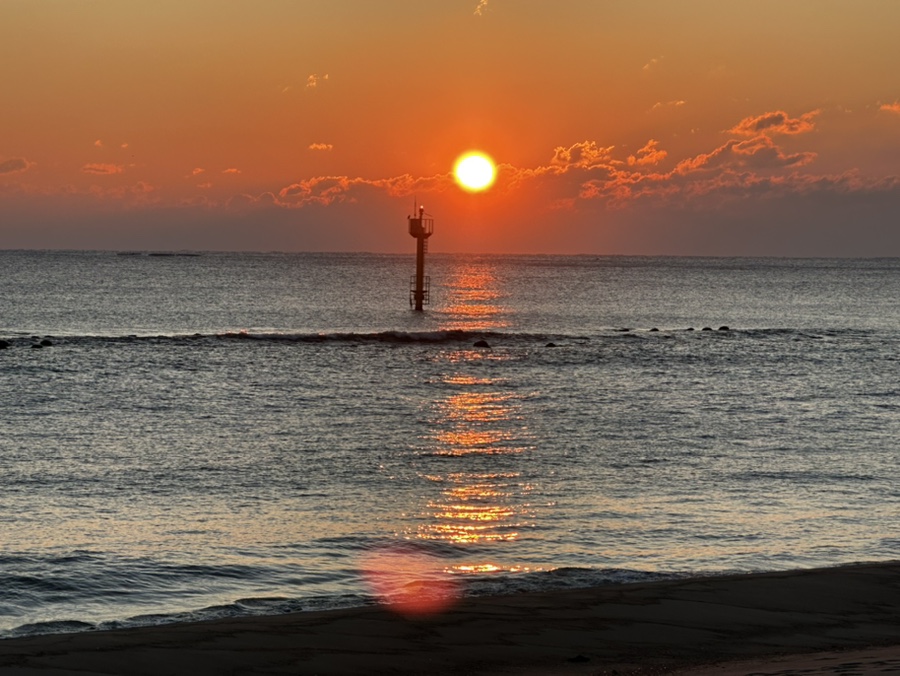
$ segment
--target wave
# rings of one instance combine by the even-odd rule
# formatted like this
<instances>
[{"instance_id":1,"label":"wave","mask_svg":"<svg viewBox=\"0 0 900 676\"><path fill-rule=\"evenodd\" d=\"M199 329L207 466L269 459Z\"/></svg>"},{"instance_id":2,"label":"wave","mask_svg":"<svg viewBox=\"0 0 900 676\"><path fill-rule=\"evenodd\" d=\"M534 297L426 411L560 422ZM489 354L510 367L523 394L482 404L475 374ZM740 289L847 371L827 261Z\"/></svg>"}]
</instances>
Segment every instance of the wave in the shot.
<instances>
[{"instance_id":1,"label":"wave","mask_svg":"<svg viewBox=\"0 0 900 676\"><path fill-rule=\"evenodd\" d=\"M348 593L295 598L279 597L252 597L239 599L231 603L211 606L191 611L143 614L122 619L94 622L71 619L27 623L6 631L0 631L0 639L50 634L59 634L154 626L176 623L198 622L237 617L266 616L377 606L378 601L370 595ZM463 587L463 596L500 596L514 594L548 592L575 589L696 577L700 575L725 574L721 572L658 572L624 569L599 569L564 567L555 569L503 574L467 575Z\"/></svg>"},{"instance_id":2,"label":"wave","mask_svg":"<svg viewBox=\"0 0 900 676\"><path fill-rule=\"evenodd\" d=\"M460 343L481 340L485 341L507 339L544 340L550 338L542 334L522 333L507 333L492 331L453 330L444 330L413 332L406 331L356 332L319 333L258 333L242 331L218 334L217 337L225 339L256 340L312 343L331 342L374 343L404 344L409 343Z\"/></svg>"},{"instance_id":3,"label":"wave","mask_svg":"<svg viewBox=\"0 0 900 676\"><path fill-rule=\"evenodd\" d=\"M297 343L336 343L433 344L466 343L480 340L489 341L547 341L564 338L586 340L581 337L554 336L540 333L527 333L461 330L454 329L416 332L395 330L375 332L327 332L317 333L270 331L229 331L213 333L139 335L69 335L57 337L49 335L40 336L36 335L6 338L7 347L50 347L61 344L93 342L108 343L188 343L202 341L243 341Z\"/></svg>"},{"instance_id":4,"label":"wave","mask_svg":"<svg viewBox=\"0 0 900 676\"><path fill-rule=\"evenodd\" d=\"M563 567L548 570L509 575L487 575L474 577L467 586L466 594L470 596L492 596L522 593L533 593L571 589L580 589L604 586L650 582L695 577L708 573L694 572L660 572L614 568L599 569L575 567Z\"/></svg>"},{"instance_id":5,"label":"wave","mask_svg":"<svg viewBox=\"0 0 900 676\"><path fill-rule=\"evenodd\" d=\"M10 638L30 636L45 634L64 634L96 630L98 626L92 623L72 620L63 620L61 621L50 621L33 623L22 625L6 633L0 633L0 638Z\"/></svg>"},{"instance_id":6,"label":"wave","mask_svg":"<svg viewBox=\"0 0 900 676\"><path fill-rule=\"evenodd\" d=\"M792 340L818 340L873 335L874 331L866 329L823 329L761 328L733 329L724 326L719 328L705 327L701 328L687 327L668 329L654 327L642 328L610 328L605 331L591 335L560 333L451 329L428 331L411 331L393 330L369 332L308 332L239 330L210 333L135 334L117 335L77 334L56 337L51 335L20 335L5 338L2 342L9 348L30 347L51 347L62 344L105 343L186 343L215 341L234 342L238 341L284 343L416 344L470 344L482 340L488 343L553 343L553 347L597 341L647 339L698 338L788 338Z\"/></svg>"}]
</instances>

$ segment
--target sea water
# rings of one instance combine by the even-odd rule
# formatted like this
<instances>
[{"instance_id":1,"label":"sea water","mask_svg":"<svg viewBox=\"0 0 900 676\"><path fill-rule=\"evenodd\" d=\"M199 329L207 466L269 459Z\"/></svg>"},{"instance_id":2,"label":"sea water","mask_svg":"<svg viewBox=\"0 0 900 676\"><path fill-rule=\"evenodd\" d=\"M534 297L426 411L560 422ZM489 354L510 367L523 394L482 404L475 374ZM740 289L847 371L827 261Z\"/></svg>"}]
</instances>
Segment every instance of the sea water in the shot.
<instances>
[{"instance_id":1,"label":"sea water","mask_svg":"<svg viewBox=\"0 0 900 676\"><path fill-rule=\"evenodd\" d=\"M377 601L365 572L379 551L425 553L433 564L424 577L453 580L467 594L501 593L725 572L778 570L900 557L900 261L430 255L431 303L423 314L408 308L411 256L356 254L176 254L0 251L0 335L10 346L0 351L0 636L363 605Z\"/></svg>"}]
</instances>

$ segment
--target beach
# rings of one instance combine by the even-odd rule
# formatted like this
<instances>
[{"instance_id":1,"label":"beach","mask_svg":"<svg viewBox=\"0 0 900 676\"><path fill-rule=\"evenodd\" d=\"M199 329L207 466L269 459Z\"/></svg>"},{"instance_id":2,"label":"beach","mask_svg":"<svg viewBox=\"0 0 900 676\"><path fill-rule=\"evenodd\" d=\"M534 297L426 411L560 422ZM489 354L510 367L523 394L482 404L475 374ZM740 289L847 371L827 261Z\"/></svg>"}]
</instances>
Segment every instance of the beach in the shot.
<instances>
[{"instance_id":1,"label":"beach","mask_svg":"<svg viewBox=\"0 0 900 676\"><path fill-rule=\"evenodd\" d=\"M157 675L284 674L637 674L671 673L712 675L822 673L863 674L900 673L900 563L892 562L798 571L711 577L496 597L464 598L448 611L432 616L404 617L386 608L374 607L93 632L10 639L0 642L0 673L9 676L81 674Z\"/></svg>"}]
</instances>

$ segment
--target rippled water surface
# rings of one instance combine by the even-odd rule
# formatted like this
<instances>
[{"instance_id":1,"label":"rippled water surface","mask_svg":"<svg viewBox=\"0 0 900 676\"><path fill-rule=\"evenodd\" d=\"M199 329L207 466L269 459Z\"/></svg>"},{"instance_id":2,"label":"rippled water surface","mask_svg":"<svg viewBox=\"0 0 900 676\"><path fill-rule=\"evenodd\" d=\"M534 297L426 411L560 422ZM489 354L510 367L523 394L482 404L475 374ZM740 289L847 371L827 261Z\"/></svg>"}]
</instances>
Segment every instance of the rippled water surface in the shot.
<instances>
[{"instance_id":1,"label":"rippled water surface","mask_svg":"<svg viewBox=\"0 0 900 676\"><path fill-rule=\"evenodd\" d=\"M431 256L432 305L425 314L410 313L406 295L414 261L406 256L241 254L160 256L101 253L0 252L0 336L11 345L0 352L0 636L371 603L383 576L401 575L406 565L432 585L451 579L465 593L493 593L709 572L768 570L898 558L900 504L900 261Z\"/></svg>"}]
</instances>

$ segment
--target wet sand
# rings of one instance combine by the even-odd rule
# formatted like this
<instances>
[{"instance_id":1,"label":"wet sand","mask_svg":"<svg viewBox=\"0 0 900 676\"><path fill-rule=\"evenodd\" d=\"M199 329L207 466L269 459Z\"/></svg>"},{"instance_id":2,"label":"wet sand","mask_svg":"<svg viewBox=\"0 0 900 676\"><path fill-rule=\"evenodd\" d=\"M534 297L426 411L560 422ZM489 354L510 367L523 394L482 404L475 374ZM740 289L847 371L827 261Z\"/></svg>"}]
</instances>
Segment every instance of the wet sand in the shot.
<instances>
[{"instance_id":1,"label":"wet sand","mask_svg":"<svg viewBox=\"0 0 900 676\"><path fill-rule=\"evenodd\" d=\"M46 636L0 641L0 675L5 676L97 675L344 674L651 674L670 673L725 676L741 674L900 674L900 562L801 571L694 579L502 597L467 599L437 616L409 619L382 608L373 608L236 619L105 632Z\"/></svg>"}]
</instances>

